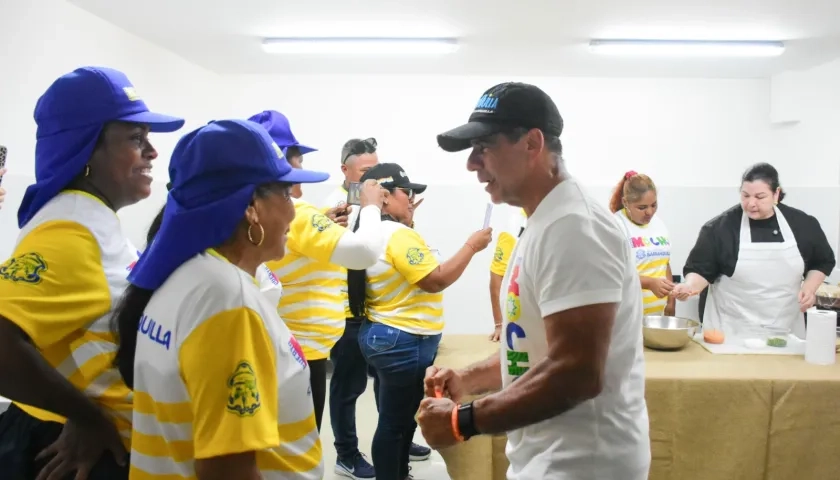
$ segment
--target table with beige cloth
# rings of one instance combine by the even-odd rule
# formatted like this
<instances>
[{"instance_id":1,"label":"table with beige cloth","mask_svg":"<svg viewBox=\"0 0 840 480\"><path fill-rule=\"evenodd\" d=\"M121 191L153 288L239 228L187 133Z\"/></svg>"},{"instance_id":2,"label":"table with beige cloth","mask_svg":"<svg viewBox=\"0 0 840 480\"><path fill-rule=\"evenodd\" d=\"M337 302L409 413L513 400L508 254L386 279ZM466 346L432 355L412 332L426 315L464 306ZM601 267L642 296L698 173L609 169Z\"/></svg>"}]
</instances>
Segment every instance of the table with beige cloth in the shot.
<instances>
[{"instance_id":1,"label":"table with beige cloth","mask_svg":"<svg viewBox=\"0 0 840 480\"><path fill-rule=\"evenodd\" d=\"M692 341L684 350L673 352L646 350L646 397L649 411L652 458L650 480L819 480L840 479L840 364L829 366L810 365L800 356L754 355L712 355ZM505 436L477 436L464 443L441 451L452 480L504 480L508 462L504 456ZM460 368L498 352L499 344L490 342L484 335L444 335L435 365Z\"/></svg>"}]
</instances>

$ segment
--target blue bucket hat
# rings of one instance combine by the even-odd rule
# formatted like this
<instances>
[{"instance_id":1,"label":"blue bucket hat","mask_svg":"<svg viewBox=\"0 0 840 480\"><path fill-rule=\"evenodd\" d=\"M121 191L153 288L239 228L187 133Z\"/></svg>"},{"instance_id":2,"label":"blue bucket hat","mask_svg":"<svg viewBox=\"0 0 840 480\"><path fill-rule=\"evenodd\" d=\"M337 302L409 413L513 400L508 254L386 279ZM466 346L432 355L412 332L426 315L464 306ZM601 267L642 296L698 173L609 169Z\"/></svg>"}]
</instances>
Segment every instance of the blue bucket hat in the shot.
<instances>
[{"instance_id":1,"label":"blue bucket hat","mask_svg":"<svg viewBox=\"0 0 840 480\"><path fill-rule=\"evenodd\" d=\"M173 151L169 169L172 187L168 195L161 227L154 241L142 255L129 276L129 281L138 287L155 290L182 264L194 256L229 239L241 221L257 186L270 182L305 183L319 183L328 179L330 174L292 168L277 145L260 125L246 120L222 120L211 122L181 138Z\"/></svg>"},{"instance_id":2,"label":"blue bucket hat","mask_svg":"<svg viewBox=\"0 0 840 480\"><path fill-rule=\"evenodd\" d=\"M113 69L100 67L83 67L57 78L39 99L33 115L37 125L35 160L35 172L36 182L28 187L18 212L18 223L21 228L48 202L71 183L83 170L92 154L103 127L109 121L120 121L147 124L152 132L175 132L184 125L184 119L151 112L124 73Z\"/></svg>"},{"instance_id":3,"label":"blue bucket hat","mask_svg":"<svg viewBox=\"0 0 840 480\"><path fill-rule=\"evenodd\" d=\"M292 132L287 117L281 113L273 110L267 110L249 117L250 121L260 124L266 129L273 140L282 150L285 155L290 147L297 147L301 155L312 152L317 151L317 149L300 144Z\"/></svg>"}]
</instances>

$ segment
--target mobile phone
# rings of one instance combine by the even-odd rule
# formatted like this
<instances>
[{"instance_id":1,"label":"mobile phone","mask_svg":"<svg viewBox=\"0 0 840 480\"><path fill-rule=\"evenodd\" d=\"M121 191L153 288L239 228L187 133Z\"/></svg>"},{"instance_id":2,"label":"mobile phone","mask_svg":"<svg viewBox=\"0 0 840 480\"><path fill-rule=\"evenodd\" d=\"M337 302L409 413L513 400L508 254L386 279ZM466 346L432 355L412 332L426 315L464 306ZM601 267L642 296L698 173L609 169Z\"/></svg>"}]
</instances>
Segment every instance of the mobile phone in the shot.
<instances>
[{"instance_id":1,"label":"mobile phone","mask_svg":"<svg viewBox=\"0 0 840 480\"><path fill-rule=\"evenodd\" d=\"M350 182L348 185L348 190L347 199L346 203L350 205L360 205L360 196L361 192L362 184L357 182Z\"/></svg>"},{"instance_id":2,"label":"mobile phone","mask_svg":"<svg viewBox=\"0 0 840 480\"><path fill-rule=\"evenodd\" d=\"M7 154L7 147L0 145L0 169L1 169L5 166ZM2 185L2 182L3 176L0 176L0 185Z\"/></svg>"}]
</instances>

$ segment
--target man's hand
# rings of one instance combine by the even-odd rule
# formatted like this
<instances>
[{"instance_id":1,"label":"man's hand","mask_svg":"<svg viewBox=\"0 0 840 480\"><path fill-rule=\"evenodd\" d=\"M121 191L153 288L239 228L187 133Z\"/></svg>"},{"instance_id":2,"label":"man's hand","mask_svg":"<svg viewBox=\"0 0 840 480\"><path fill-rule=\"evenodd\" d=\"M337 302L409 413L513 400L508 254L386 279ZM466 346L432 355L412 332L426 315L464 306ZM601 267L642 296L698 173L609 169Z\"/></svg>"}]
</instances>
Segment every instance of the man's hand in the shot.
<instances>
[{"instance_id":1,"label":"man's hand","mask_svg":"<svg viewBox=\"0 0 840 480\"><path fill-rule=\"evenodd\" d=\"M417 207L424 201L424 198L419 198L412 206L415 211L416 211Z\"/></svg>"},{"instance_id":2,"label":"man's hand","mask_svg":"<svg viewBox=\"0 0 840 480\"><path fill-rule=\"evenodd\" d=\"M326 212L326 216L331 220L336 223L346 228L348 227L348 223L349 213L352 206L345 204L340 206L334 207L330 209Z\"/></svg>"},{"instance_id":3,"label":"man's hand","mask_svg":"<svg viewBox=\"0 0 840 480\"><path fill-rule=\"evenodd\" d=\"M442 394L456 402L459 402L465 393L463 380L459 373L449 368L440 368L433 366L427 368L424 381L425 393L428 396L434 398L437 392L441 392Z\"/></svg>"},{"instance_id":4,"label":"man's hand","mask_svg":"<svg viewBox=\"0 0 840 480\"><path fill-rule=\"evenodd\" d=\"M68 419L59 436L53 443L38 454L35 460L43 460L52 457L39 474L36 480L64 480L70 475L75 474L74 480L86 480L90 472L94 466L104 454L110 452L115 458L118 464L125 465L127 454L118 431L114 424L107 417L103 416L91 424L81 423Z\"/></svg>"},{"instance_id":5,"label":"man's hand","mask_svg":"<svg viewBox=\"0 0 840 480\"><path fill-rule=\"evenodd\" d=\"M426 398L421 402L416 419L422 434L431 448L438 449L456 444L458 440L455 436L452 425L452 410L458 407L451 399L443 398Z\"/></svg>"}]
</instances>

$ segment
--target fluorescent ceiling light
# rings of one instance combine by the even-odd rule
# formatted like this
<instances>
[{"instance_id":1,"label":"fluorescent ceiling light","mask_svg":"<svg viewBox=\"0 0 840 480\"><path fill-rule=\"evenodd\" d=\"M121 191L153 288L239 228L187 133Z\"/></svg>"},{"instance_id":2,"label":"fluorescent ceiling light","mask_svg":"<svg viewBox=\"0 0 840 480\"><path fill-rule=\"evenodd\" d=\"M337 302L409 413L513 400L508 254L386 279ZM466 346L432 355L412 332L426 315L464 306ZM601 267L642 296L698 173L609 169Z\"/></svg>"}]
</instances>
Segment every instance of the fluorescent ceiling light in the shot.
<instances>
[{"instance_id":1,"label":"fluorescent ceiling light","mask_svg":"<svg viewBox=\"0 0 840 480\"><path fill-rule=\"evenodd\" d=\"M637 56L713 57L769 57L781 55L785 48L783 42L777 41L719 41L685 40L614 40L595 39L590 41L590 48L594 53L614 55Z\"/></svg>"},{"instance_id":2,"label":"fluorescent ceiling light","mask_svg":"<svg viewBox=\"0 0 840 480\"><path fill-rule=\"evenodd\" d=\"M457 39L449 38L270 38L263 41L263 48L267 53L280 54L325 54L348 55L366 55L379 54L390 55L407 54L411 55L436 54L454 53L459 47Z\"/></svg>"}]
</instances>

